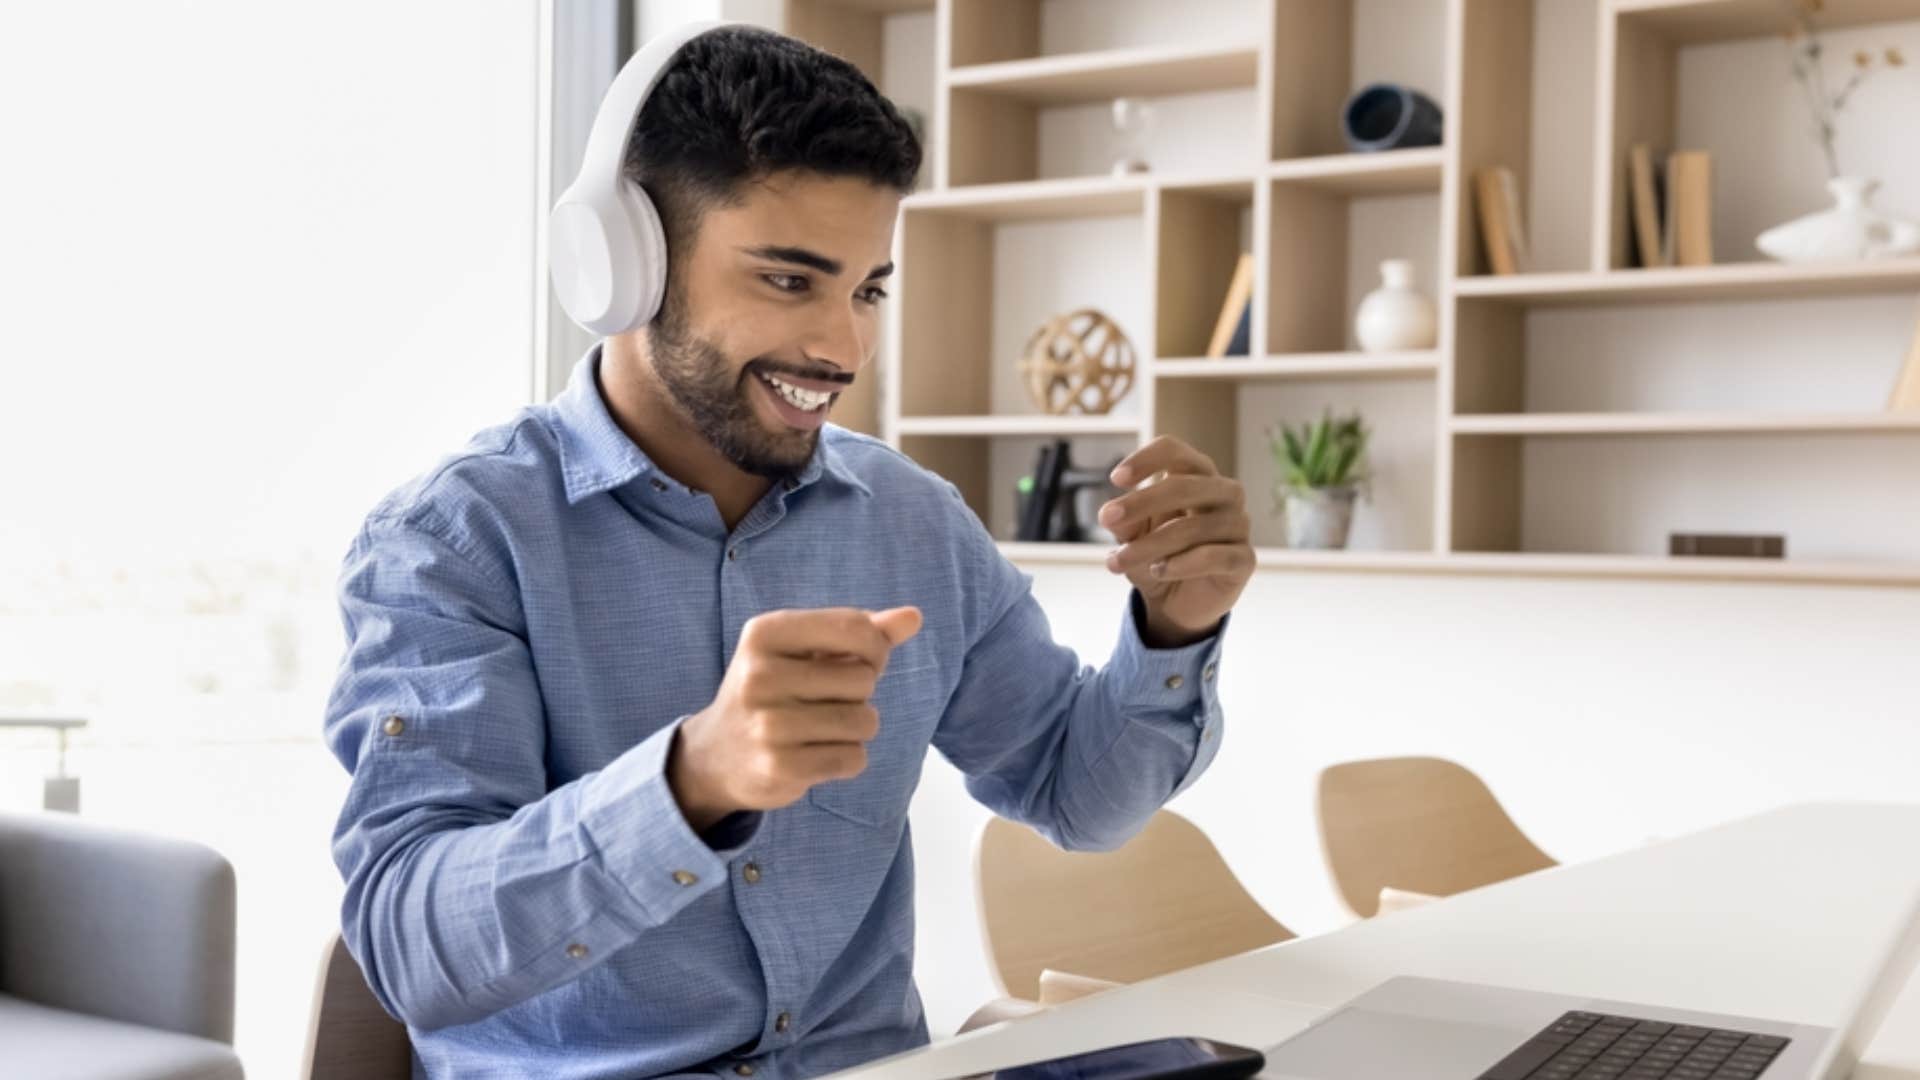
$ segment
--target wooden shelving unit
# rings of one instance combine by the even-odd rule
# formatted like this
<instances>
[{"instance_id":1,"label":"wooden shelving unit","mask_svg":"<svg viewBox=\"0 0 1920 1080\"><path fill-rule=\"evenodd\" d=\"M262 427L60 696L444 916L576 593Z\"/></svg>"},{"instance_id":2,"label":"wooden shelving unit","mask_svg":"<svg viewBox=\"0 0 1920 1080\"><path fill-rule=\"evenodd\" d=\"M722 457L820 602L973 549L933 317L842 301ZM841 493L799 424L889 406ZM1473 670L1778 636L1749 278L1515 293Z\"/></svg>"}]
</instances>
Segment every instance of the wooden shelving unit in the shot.
<instances>
[{"instance_id":1,"label":"wooden shelving unit","mask_svg":"<svg viewBox=\"0 0 1920 1080\"><path fill-rule=\"evenodd\" d=\"M1009 446L1049 435L1142 443L1164 433L1183 438L1241 477L1264 467L1250 424L1269 415L1276 392L1312 415L1353 386L1387 387L1403 401L1430 402L1431 443L1400 478L1431 490L1431 520L1384 550L1307 552L1260 546L1259 567L1274 571L1920 586L1920 536L1887 537L1885 558L1767 560L1670 558L1635 550L1529 550L1526 525L1531 451L1582 439L1628 447L1649 439L1686 448L1702 440L1765 438L1836 447L1864 437L1920 449L1920 416L1877 412L1878 401L1761 412L1745 400L1648 411L1528 411L1529 320L1541 312L1678 304L1720 305L1920 292L1920 258L1815 267L1753 263L1647 270L1626 267L1625 156L1635 141L1672 145L1680 49L1777 33L1777 0L1599 0L1591 229L1581 228L1585 269L1490 277L1479 244L1468 179L1481 167L1508 166L1526 191L1533 133L1534 0L1444 0L1442 86L1423 86L1446 108L1445 146L1361 156L1343 152L1339 108L1358 81L1353 56L1364 41L1357 0L1247 0L1244 36L1049 53L1044 0L788 0L790 19L821 27L814 40L876 71L883 21L899 11L934 13L932 184L904 205L874 431L953 482L985 521L1005 516ZM995 328L995 280L1018 250L1006 231L1099 220L1137 235L1142 310L1126 312L1141 359L1125 416L1064 418L1019 414L994 393L1018 361ZM1247 89L1247 141L1261 150L1247 168L1180 175L1177 160L1146 176L1058 175L1040 145L1053 110L1093 107L1114 97L1211 93ZM1428 218L1434 279L1422 281L1440 306L1440 344L1428 352L1373 355L1351 351L1351 281L1371 260L1351 225L1380 201ZM1201 359L1237 254L1254 254L1253 357ZM1920 20L1920 0L1825 0L1827 26ZM1099 564L1104 545L1003 544L1021 563ZM1268 494L1249 483L1249 506L1262 514Z\"/></svg>"}]
</instances>

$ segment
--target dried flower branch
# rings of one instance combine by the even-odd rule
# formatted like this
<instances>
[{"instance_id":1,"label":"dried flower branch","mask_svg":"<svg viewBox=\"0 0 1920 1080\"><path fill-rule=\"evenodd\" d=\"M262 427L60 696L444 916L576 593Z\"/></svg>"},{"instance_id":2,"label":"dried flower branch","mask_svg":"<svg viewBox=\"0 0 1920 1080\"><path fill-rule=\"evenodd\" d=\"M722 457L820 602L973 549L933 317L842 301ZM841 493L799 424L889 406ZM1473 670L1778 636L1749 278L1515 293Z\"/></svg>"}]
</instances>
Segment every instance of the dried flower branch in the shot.
<instances>
[{"instance_id":1,"label":"dried flower branch","mask_svg":"<svg viewBox=\"0 0 1920 1080\"><path fill-rule=\"evenodd\" d=\"M1829 92L1824 62L1824 48L1821 42L1816 18L1824 9L1823 0L1785 0L1791 25L1782 34L1790 49L1790 70L1800 86L1809 111L1813 136L1821 148L1830 178L1841 175L1834 147L1835 118L1876 66L1876 58L1870 50L1857 50L1852 57L1853 65L1848 77L1837 92ZM1898 48L1887 47L1879 63L1888 68L1904 67L1906 60Z\"/></svg>"}]
</instances>

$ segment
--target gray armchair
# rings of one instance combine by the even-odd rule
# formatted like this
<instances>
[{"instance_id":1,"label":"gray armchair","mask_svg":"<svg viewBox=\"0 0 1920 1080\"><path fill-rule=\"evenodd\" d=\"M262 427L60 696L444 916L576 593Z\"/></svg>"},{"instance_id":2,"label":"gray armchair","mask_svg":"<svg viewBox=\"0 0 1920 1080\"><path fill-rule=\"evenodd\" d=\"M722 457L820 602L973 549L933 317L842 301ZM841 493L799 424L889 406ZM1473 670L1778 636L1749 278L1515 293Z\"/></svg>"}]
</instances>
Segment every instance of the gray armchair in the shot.
<instances>
[{"instance_id":1,"label":"gray armchair","mask_svg":"<svg viewBox=\"0 0 1920 1080\"><path fill-rule=\"evenodd\" d=\"M63 815L0 815L0 1039L7 1075L53 1080L241 1080L244 1071L232 1049L235 963L235 879L228 861L203 845L103 828Z\"/></svg>"}]
</instances>

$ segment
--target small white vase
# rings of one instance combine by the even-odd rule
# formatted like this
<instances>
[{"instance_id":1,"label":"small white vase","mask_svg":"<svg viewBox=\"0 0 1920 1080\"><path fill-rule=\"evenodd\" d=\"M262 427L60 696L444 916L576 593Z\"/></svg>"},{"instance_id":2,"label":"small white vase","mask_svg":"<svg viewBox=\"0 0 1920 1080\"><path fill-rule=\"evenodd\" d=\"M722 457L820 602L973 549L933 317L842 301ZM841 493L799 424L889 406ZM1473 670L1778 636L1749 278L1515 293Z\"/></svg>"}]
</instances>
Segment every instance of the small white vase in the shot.
<instances>
[{"instance_id":1,"label":"small white vase","mask_svg":"<svg viewBox=\"0 0 1920 1080\"><path fill-rule=\"evenodd\" d=\"M1410 261L1396 259L1382 262L1380 268L1383 284L1363 298L1356 313L1355 328L1356 339L1363 351L1372 352L1426 349L1433 347L1436 341L1436 312L1432 300L1413 288L1413 267Z\"/></svg>"},{"instance_id":2,"label":"small white vase","mask_svg":"<svg viewBox=\"0 0 1920 1080\"><path fill-rule=\"evenodd\" d=\"M1783 262L1852 261L1920 252L1920 226L1885 216L1868 205L1880 182L1863 177L1836 177L1826 184L1836 203L1833 207L1766 230L1756 240L1756 246L1765 254Z\"/></svg>"}]
</instances>

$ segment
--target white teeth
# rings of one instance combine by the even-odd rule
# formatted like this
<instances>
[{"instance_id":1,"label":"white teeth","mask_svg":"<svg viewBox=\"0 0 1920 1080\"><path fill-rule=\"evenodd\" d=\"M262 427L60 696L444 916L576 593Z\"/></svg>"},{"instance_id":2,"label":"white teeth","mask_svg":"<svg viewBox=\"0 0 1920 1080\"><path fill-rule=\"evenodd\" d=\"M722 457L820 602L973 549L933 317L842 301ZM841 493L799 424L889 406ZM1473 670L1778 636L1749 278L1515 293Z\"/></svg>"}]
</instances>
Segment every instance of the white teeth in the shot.
<instances>
[{"instance_id":1,"label":"white teeth","mask_svg":"<svg viewBox=\"0 0 1920 1080\"><path fill-rule=\"evenodd\" d=\"M811 412L826 404L832 395L827 393L808 390L788 384L773 376L763 375L762 378L779 392L783 398L800 410Z\"/></svg>"}]
</instances>

